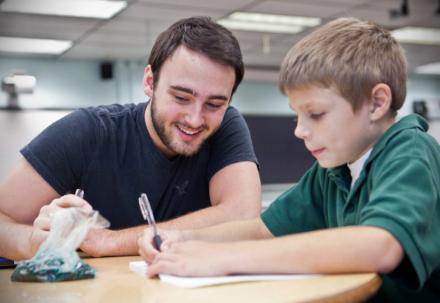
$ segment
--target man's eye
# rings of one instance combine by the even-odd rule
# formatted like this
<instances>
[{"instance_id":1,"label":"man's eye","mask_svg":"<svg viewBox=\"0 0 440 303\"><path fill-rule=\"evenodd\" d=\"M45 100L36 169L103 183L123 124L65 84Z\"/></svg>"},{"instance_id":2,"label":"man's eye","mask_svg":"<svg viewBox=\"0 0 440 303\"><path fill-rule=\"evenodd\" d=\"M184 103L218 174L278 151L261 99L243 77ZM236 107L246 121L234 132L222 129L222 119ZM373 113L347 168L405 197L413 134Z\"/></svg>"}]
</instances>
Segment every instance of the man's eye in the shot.
<instances>
[{"instance_id":1,"label":"man's eye","mask_svg":"<svg viewBox=\"0 0 440 303\"><path fill-rule=\"evenodd\" d=\"M207 106L213 109L216 109L221 107L223 105L212 103L207 103Z\"/></svg>"},{"instance_id":2,"label":"man's eye","mask_svg":"<svg viewBox=\"0 0 440 303\"><path fill-rule=\"evenodd\" d=\"M175 95L176 96L174 96L177 101L183 102L188 101L188 99L184 97Z\"/></svg>"}]
</instances>

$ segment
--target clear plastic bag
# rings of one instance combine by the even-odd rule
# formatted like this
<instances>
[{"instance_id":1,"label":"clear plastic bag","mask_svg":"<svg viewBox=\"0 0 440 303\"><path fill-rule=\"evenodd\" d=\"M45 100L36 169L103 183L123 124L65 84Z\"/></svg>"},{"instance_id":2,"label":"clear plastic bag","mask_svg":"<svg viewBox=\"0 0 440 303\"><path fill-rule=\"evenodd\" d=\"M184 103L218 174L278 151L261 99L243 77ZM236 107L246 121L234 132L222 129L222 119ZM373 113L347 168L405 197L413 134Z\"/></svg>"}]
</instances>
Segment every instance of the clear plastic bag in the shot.
<instances>
[{"instance_id":1,"label":"clear plastic bag","mask_svg":"<svg viewBox=\"0 0 440 303\"><path fill-rule=\"evenodd\" d=\"M80 259L76 251L86 236L90 228L105 228L109 226L109 222L96 211L90 211L79 208L66 208L58 211L54 214L51 223L51 227L48 238L44 241L33 258L25 261L19 262L11 277L12 282L13 281L51 282L92 278L95 276L95 270Z\"/></svg>"}]
</instances>

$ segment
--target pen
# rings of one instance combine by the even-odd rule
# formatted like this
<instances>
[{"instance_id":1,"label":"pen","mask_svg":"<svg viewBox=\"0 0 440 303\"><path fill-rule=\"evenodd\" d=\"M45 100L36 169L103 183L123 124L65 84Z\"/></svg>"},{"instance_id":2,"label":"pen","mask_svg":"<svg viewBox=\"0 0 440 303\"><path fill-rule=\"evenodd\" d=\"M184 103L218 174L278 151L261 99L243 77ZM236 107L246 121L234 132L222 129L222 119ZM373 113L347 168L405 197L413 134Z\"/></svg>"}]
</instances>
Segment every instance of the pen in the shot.
<instances>
[{"instance_id":1,"label":"pen","mask_svg":"<svg viewBox=\"0 0 440 303\"><path fill-rule=\"evenodd\" d=\"M75 194L75 196L77 196L83 199L84 193L85 192L81 189L76 189Z\"/></svg>"},{"instance_id":2,"label":"pen","mask_svg":"<svg viewBox=\"0 0 440 303\"><path fill-rule=\"evenodd\" d=\"M160 251L160 247L162 242L162 240L157 230L156 224L152 210L149 200L146 194L142 193L138 200L141 211L143 217L153 229L153 242L157 250Z\"/></svg>"}]
</instances>

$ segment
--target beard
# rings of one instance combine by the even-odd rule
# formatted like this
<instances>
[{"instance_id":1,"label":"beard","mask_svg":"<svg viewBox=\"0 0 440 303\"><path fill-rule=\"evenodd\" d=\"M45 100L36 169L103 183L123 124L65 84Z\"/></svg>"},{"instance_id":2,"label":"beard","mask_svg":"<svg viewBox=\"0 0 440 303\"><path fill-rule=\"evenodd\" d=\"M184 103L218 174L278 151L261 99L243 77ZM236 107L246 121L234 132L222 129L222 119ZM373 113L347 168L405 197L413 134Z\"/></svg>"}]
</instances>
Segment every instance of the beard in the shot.
<instances>
[{"instance_id":1,"label":"beard","mask_svg":"<svg viewBox=\"0 0 440 303\"><path fill-rule=\"evenodd\" d=\"M153 94L151 101L151 113L152 123L155 130L163 144L174 154L183 156L188 157L192 156L199 152L204 143L215 131L212 131L209 135L198 142L190 143L185 142L174 137L171 127L174 127L175 121L168 129L166 125L166 120L164 116L157 110L156 103L155 99ZM202 131L210 130L206 124L202 126L203 130Z\"/></svg>"}]
</instances>

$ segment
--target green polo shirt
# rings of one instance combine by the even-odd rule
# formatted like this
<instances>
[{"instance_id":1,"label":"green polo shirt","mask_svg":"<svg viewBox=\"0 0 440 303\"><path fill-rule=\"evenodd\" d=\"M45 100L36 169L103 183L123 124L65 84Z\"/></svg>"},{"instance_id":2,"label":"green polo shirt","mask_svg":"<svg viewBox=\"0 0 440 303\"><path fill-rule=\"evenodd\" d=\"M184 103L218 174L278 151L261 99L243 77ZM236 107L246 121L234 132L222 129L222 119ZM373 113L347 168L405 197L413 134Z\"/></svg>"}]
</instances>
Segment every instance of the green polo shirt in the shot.
<instances>
[{"instance_id":1,"label":"green polo shirt","mask_svg":"<svg viewBox=\"0 0 440 303\"><path fill-rule=\"evenodd\" d=\"M344 226L376 226L387 230L399 241L405 252L405 258L395 271L383 277L384 283L378 295L382 300L404 301L423 300L440 301L440 145L426 133L429 124L418 115L409 115L394 124L377 143L365 163L358 179L350 190L351 177L349 169L346 165L331 169L322 168L316 163L306 173L297 184L279 197L262 215L262 220L274 236L278 236L327 228L334 228Z\"/></svg>"}]
</instances>

